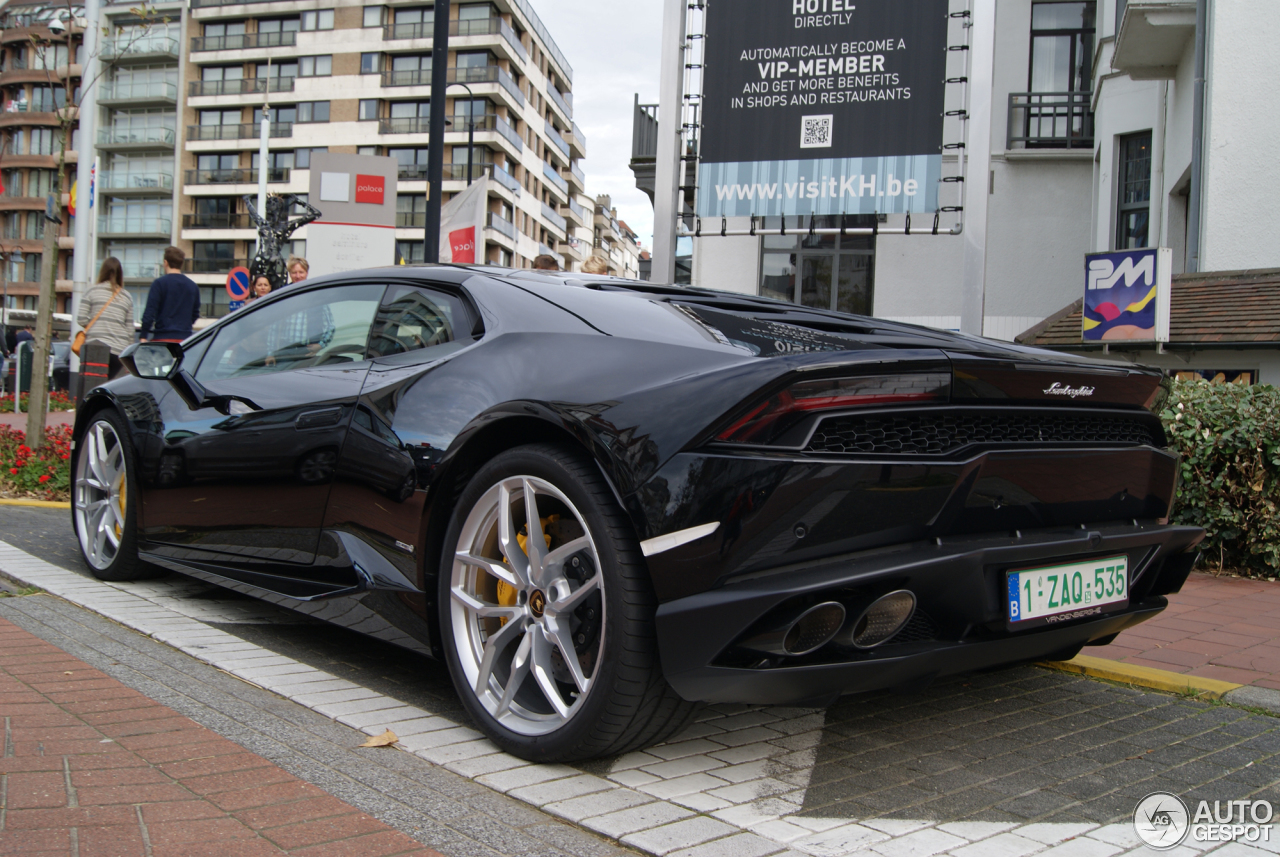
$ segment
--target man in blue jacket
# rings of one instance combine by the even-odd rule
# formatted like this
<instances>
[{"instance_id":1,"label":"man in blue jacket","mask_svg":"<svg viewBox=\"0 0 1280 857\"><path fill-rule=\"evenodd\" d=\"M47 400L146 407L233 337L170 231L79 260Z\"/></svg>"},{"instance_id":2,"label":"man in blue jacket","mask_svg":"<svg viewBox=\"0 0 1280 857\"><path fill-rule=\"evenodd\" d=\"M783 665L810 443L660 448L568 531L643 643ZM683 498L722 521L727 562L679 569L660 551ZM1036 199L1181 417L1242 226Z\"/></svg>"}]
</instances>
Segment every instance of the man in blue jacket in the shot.
<instances>
[{"instance_id":1,"label":"man in blue jacket","mask_svg":"<svg viewBox=\"0 0 1280 857\"><path fill-rule=\"evenodd\" d=\"M194 321L199 317L200 303L199 288L195 282L180 272L185 260L185 253L177 246L168 246L164 252L163 257L164 274L153 281L150 288L140 330L140 340L181 342L192 334Z\"/></svg>"}]
</instances>

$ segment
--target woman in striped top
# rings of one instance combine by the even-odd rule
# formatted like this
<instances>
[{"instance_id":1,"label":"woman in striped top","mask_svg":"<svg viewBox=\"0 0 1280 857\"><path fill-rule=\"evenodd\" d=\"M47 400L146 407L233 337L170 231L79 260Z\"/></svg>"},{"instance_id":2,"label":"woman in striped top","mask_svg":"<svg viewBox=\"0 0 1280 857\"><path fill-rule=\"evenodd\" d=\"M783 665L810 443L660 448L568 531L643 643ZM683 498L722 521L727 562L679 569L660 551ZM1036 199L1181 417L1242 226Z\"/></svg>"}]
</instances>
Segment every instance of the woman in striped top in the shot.
<instances>
[{"instance_id":1,"label":"woman in striped top","mask_svg":"<svg viewBox=\"0 0 1280 857\"><path fill-rule=\"evenodd\" d=\"M118 357L121 351L136 340L135 315L133 301L129 292L124 289L122 265L116 257L109 257L103 262L98 275L98 283L87 291L81 300L76 319L78 325L86 329L86 340L95 340L105 343L110 349L109 375L114 378L123 367Z\"/></svg>"}]
</instances>

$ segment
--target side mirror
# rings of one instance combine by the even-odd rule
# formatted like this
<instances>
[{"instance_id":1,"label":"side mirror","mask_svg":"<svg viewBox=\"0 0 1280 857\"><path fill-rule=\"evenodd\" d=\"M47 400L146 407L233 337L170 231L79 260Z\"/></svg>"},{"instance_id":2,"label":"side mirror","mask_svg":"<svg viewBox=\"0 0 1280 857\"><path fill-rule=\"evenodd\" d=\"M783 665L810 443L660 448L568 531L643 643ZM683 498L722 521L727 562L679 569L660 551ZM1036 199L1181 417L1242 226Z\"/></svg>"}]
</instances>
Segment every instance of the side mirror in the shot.
<instances>
[{"instance_id":1,"label":"side mirror","mask_svg":"<svg viewBox=\"0 0 1280 857\"><path fill-rule=\"evenodd\" d=\"M176 376L181 366L183 352L180 343L164 342L139 342L129 346L120 353L120 360L130 373L138 377L150 380L169 380Z\"/></svg>"}]
</instances>

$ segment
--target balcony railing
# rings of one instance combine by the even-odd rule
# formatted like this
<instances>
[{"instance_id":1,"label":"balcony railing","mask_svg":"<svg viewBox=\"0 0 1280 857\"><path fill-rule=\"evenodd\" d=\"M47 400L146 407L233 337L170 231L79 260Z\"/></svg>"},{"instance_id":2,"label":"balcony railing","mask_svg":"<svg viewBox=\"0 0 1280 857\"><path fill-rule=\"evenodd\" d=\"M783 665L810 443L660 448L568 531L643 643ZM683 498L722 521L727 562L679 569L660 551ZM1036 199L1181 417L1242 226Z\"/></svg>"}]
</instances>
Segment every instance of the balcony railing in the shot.
<instances>
[{"instance_id":1,"label":"balcony railing","mask_svg":"<svg viewBox=\"0 0 1280 857\"><path fill-rule=\"evenodd\" d=\"M1006 149L1041 148L1089 149L1093 147L1094 117L1090 107L1092 94L1088 91L1053 93L1010 93Z\"/></svg>"},{"instance_id":2,"label":"balcony railing","mask_svg":"<svg viewBox=\"0 0 1280 857\"><path fill-rule=\"evenodd\" d=\"M568 185L566 180L560 176L554 167L548 163L543 162L543 174L545 178L557 187L564 193L568 194Z\"/></svg>"},{"instance_id":3,"label":"balcony railing","mask_svg":"<svg viewBox=\"0 0 1280 857\"><path fill-rule=\"evenodd\" d=\"M425 227L426 223L426 211L396 211L396 228L402 228Z\"/></svg>"},{"instance_id":4,"label":"balcony railing","mask_svg":"<svg viewBox=\"0 0 1280 857\"><path fill-rule=\"evenodd\" d=\"M161 264L159 260L150 262L128 262L122 263L123 277L127 280L153 280L162 274Z\"/></svg>"},{"instance_id":5,"label":"balcony railing","mask_svg":"<svg viewBox=\"0 0 1280 857\"><path fill-rule=\"evenodd\" d=\"M390 70L382 72L382 85L387 87L404 86L421 86L430 85L432 73L430 67L424 69L402 70Z\"/></svg>"},{"instance_id":6,"label":"balcony railing","mask_svg":"<svg viewBox=\"0 0 1280 857\"><path fill-rule=\"evenodd\" d=\"M570 159L570 150L568 142L563 139L560 134L552 123L544 119L544 127L547 136L558 150L564 155L566 161Z\"/></svg>"},{"instance_id":7,"label":"balcony railing","mask_svg":"<svg viewBox=\"0 0 1280 857\"><path fill-rule=\"evenodd\" d=\"M516 240L516 230L513 223L504 219L498 214L491 212L487 214L486 225L504 235L512 240Z\"/></svg>"},{"instance_id":8,"label":"balcony railing","mask_svg":"<svg viewBox=\"0 0 1280 857\"><path fill-rule=\"evenodd\" d=\"M467 163L443 164L443 178L447 181L467 181L469 171L470 177L473 181L486 176L493 165L485 163L472 163L469 170Z\"/></svg>"},{"instance_id":9,"label":"balcony railing","mask_svg":"<svg viewBox=\"0 0 1280 857\"><path fill-rule=\"evenodd\" d=\"M251 49L294 46L296 42L297 32L268 32L206 37L192 37L191 52ZM215 3L196 1L196 5L220 5Z\"/></svg>"},{"instance_id":10,"label":"balcony railing","mask_svg":"<svg viewBox=\"0 0 1280 857\"><path fill-rule=\"evenodd\" d=\"M491 168L490 175L496 182L509 190L517 196L521 194L521 185L511 174L495 165Z\"/></svg>"},{"instance_id":11,"label":"balcony railing","mask_svg":"<svg viewBox=\"0 0 1280 857\"><path fill-rule=\"evenodd\" d=\"M207 141L257 139L260 134L260 125L255 122L245 124L209 125L188 125L187 136L188 141ZM271 122L269 133L271 138L287 138L292 136L292 123Z\"/></svg>"},{"instance_id":12,"label":"balcony railing","mask_svg":"<svg viewBox=\"0 0 1280 857\"><path fill-rule=\"evenodd\" d=\"M553 85L547 85L547 94L549 98L562 112L568 118L572 118L571 94L561 94Z\"/></svg>"},{"instance_id":13,"label":"balcony railing","mask_svg":"<svg viewBox=\"0 0 1280 857\"><path fill-rule=\"evenodd\" d=\"M171 190L173 185L173 177L172 173L148 172L129 172L105 171L98 176L97 185L101 191L124 190Z\"/></svg>"},{"instance_id":14,"label":"balcony railing","mask_svg":"<svg viewBox=\"0 0 1280 857\"><path fill-rule=\"evenodd\" d=\"M429 133L430 117L402 117L400 118L379 119L379 134L394 134Z\"/></svg>"},{"instance_id":15,"label":"balcony railing","mask_svg":"<svg viewBox=\"0 0 1280 857\"><path fill-rule=\"evenodd\" d=\"M108 215L100 218L98 229L99 235L112 234L142 234L167 235L171 234L172 222L170 218L156 217L148 217L114 216Z\"/></svg>"},{"instance_id":16,"label":"balcony railing","mask_svg":"<svg viewBox=\"0 0 1280 857\"><path fill-rule=\"evenodd\" d=\"M249 3L264 3L275 2L275 0L193 0L192 6L196 8L205 7L213 7L229 5L237 5Z\"/></svg>"},{"instance_id":17,"label":"balcony railing","mask_svg":"<svg viewBox=\"0 0 1280 857\"><path fill-rule=\"evenodd\" d=\"M582 187L585 187L585 176L581 168L577 162L573 161L570 165L570 172L577 180Z\"/></svg>"},{"instance_id":18,"label":"balcony railing","mask_svg":"<svg viewBox=\"0 0 1280 857\"><path fill-rule=\"evenodd\" d=\"M398 166L398 179L401 181L426 181L428 177L427 168L427 164L402 164Z\"/></svg>"},{"instance_id":19,"label":"balcony railing","mask_svg":"<svg viewBox=\"0 0 1280 857\"><path fill-rule=\"evenodd\" d=\"M453 67L448 70L448 82L473 84L486 83L499 83L522 107L525 102L524 95L507 73L497 66Z\"/></svg>"},{"instance_id":20,"label":"balcony railing","mask_svg":"<svg viewBox=\"0 0 1280 857\"><path fill-rule=\"evenodd\" d=\"M293 91L295 86L295 78L291 76L285 77L251 78L217 81L193 81L189 83L189 97L250 94L257 94L265 92L282 92Z\"/></svg>"},{"instance_id":21,"label":"balcony railing","mask_svg":"<svg viewBox=\"0 0 1280 857\"><path fill-rule=\"evenodd\" d=\"M123 36L104 41L100 55L105 59L110 59L138 55L161 54L177 58L179 51L179 43L177 38L160 34L147 34L138 36Z\"/></svg>"},{"instance_id":22,"label":"balcony railing","mask_svg":"<svg viewBox=\"0 0 1280 857\"><path fill-rule=\"evenodd\" d=\"M241 213L197 213L183 215L182 220L183 229L243 229L250 228L251 224L247 214Z\"/></svg>"},{"instance_id":23,"label":"balcony railing","mask_svg":"<svg viewBox=\"0 0 1280 857\"><path fill-rule=\"evenodd\" d=\"M586 210L570 197L567 206L570 210L578 219L582 225L587 225L590 219Z\"/></svg>"},{"instance_id":24,"label":"balcony railing","mask_svg":"<svg viewBox=\"0 0 1280 857\"><path fill-rule=\"evenodd\" d=\"M487 131L495 131L500 134L520 152L523 148L523 143L520 137L508 122L497 114L485 114L476 116L454 115L451 119L452 124L445 130L450 133L465 133L473 127L476 133Z\"/></svg>"},{"instance_id":25,"label":"balcony railing","mask_svg":"<svg viewBox=\"0 0 1280 857\"><path fill-rule=\"evenodd\" d=\"M177 101L177 86L175 82L150 80L128 81L115 80L104 84L98 97L100 101L154 100Z\"/></svg>"},{"instance_id":26,"label":"balcony railing","mask_svg":"<svg viewBox=\"0 0 1280 857\"><path fill-rule=\"evenodd\" d=\"M176 137L176 129L159 127L160 128L128 128L104 129L98 132L98 145L173 145Z\"/></svg>"},{"instance_id":27,"label":"balcony railing","mask_svg":"<svg viewBox=\"0 0 1280 857\"><path fill-rule=\"evenodd\" d=\"M184 261L182 269L184 273L205 274L224 274L230 272L231 268L242 266L247 267L250 260L242 259L211 259L189 258Z\"/></svg>"},{"instance_id":28,"label":"balcony railing","mask_svg":"<svg viewBox=\"0 0 1280 857\"><path fill-rule=\"evenodd\" d=\"M549 255L556 256L558 255L554 249L544 243L539 242L538 247L540 255Z\"/></svg>"},{"instance_id":29,"label":"balcony railing","mask_svg":"<svg viewBox=\"0 0 1280 857\"><path fill-rule=\"evenodd\" d=\"M542 216L546 218L548 223L557 228L562 232L568 234L569 230L569 221L565 220L556 210L544 202L542 205Z\"/></svg>"},{"instance_id":30,"label":"balcony railing","mask_svg":"<svg viewBox=\"0 0 1280 857\"><path fill-rule=\"evenodd\" d=\"M200 169L186 170L184 180L187 185L237 184L256 184L258 180L258 171L255 167L246 169ZM281 183L289 181L291 169L287 168L270 168L268 172L267 183Z\"/></svg>"}]
</instances>

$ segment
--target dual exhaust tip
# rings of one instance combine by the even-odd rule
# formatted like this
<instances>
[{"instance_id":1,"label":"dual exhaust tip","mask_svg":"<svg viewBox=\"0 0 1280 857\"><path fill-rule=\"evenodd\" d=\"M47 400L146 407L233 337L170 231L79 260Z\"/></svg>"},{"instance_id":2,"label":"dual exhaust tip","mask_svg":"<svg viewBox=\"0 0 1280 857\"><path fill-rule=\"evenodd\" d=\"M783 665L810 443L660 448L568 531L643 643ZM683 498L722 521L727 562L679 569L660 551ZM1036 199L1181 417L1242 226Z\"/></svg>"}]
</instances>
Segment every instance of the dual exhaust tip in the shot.
<instances>
[{"instance_id":1,"label":"dual exhaust tip","mask_svg":"<svg viewBox=\"0 0 1280 857\"><path fill-rule=\"evenodd\" d=\"M863 649L871 649L889 640L907 624L916 609L916 597L909 590L897 590L877 598L855 615L840 602L828 601L812 606L798 613L787 614L770 628L740 643L743 647L771 655L800 656L812 652L834 640L838 644Z\"/></svg>"}]
</instances>

